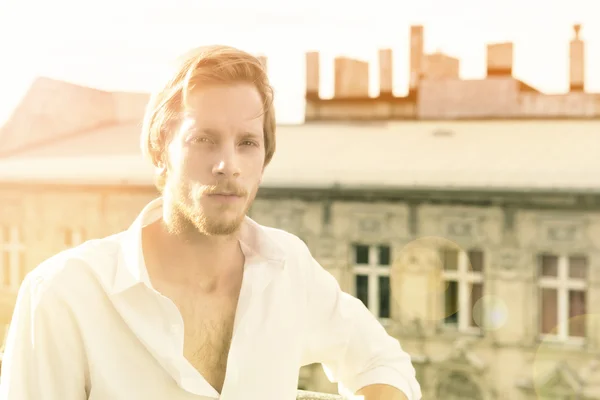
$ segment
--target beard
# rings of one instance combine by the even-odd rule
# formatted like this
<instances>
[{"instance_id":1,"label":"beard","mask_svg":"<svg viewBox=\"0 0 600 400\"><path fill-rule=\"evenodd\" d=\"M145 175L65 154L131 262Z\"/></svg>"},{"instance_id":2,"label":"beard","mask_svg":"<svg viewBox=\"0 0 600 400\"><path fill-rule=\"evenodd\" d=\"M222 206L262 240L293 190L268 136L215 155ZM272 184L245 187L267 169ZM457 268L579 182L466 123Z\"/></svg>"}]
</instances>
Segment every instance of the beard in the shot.
<instances>
[{"instance_id":1,"label":"beard","mask_svg":"<svg viewBox=\"0 0 600 400\"><path fill-rule=\"evenodd\" d=\"M244 220L256 193L258 185L250 192L231 182L223 182L216 185L203 185L195 183L190 184L172 181L166 183L164 194L169 200L164 205L170 207L167 211L169 218L165 225L169 233L184 238L189 241L199 236L228 236L237 232ZM224 191L231 192L242 198L239 202L215 204L205 204L207 195Z\"/></svg>"}]
</instances>

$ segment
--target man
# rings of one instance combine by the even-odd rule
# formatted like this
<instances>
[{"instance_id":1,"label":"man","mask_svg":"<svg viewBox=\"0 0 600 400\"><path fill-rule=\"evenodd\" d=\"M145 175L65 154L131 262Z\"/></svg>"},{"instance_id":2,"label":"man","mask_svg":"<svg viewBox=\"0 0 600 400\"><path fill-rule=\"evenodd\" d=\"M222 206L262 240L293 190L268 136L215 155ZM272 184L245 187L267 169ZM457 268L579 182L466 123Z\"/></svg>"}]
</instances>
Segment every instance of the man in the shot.
<instances>
[{"instance_id":1,"label":"man","mask_svg":"<svg viewBox=\"0 0 600 400\"><path fill-rule=\"evenodd\" d=\"M291 234L257 224L245 215L256 195L264 170L275 152L275 122L272 90L260 61L245 52L222 46L199 48L185 55L166 85L149 100L142 136L142 147L155 166L160 197L146 206L129 230L101 240L92 241L48 259L28 275L20 289L2 366L0 400L159 400L210 399L239 400L295 400L299 367L321 361L340 386L369 400L418 400L421 395L410 358L358 300L342 292L335 279L314 260L303 242Z\"/></svg>"}]
</instances>

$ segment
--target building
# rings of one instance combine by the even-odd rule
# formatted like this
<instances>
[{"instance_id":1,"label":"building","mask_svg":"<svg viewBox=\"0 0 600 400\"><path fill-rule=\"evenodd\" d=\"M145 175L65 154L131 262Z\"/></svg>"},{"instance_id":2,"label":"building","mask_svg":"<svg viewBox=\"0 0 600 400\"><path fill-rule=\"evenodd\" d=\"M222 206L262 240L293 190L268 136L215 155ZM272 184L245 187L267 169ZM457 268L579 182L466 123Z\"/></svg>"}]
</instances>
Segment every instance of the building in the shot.
<instances>
[{"instance_id":1,"label":"building","mask_svg":"<svg viewBox=\"0 0 600 400\"><path fill-rule=\"evenodd\" d=\"M382 80L382 96L372 99L364 96L362 83L348 89L350 78L340 79L338 93L351 93L335 99L319 99L314 80L307 79L307 122L303 125L278 127L278 149L249 215L261 223L289 230L307 242L316 259L336 277L342 288L360 298L413 357L425 398L473 400L508 399L600 399L600 301L600 159L596 153L600 137L600 114L575 107L568 114L562 106L572 100L555 101L511 77L508 44L493 48L489 80L467 82L457 79L453 60L439 56L413 61L413 86L408 96L398 99L391 94L391 76ZM140 157L138 137L145 96L140 94L108 93L44 79L38 81L10 122L0 131L0 208L3 323L8 323L16 289L24 274L52 254L90 238L105 236L126 228L148 201L158 195L152 185L152 167ZM328 382L319 365L301 369L301 388L333 393L337 388ZM449 86L472 98L450 110L451 101L434 94ZM478 109L473 100L495 87L507 96ZM583 91L575 78L572 91L562 97L578 95L597 107L599 96ZM527 96L534 96L541 105L537 114L518 111ZM340 60L336 71L361 74L365 65ZM60 105L46 114L35 101L55 96ZM411 53L418 53L423 41L416 36ZM420 67L433 71L429 84ZM558 104L556 116L546 104ZM309 53L306 60L318 59L317 53ZM437 69L435 62L450 66ZM316 72L307 68L307 78Z\"/></svg>"}]
</instances>

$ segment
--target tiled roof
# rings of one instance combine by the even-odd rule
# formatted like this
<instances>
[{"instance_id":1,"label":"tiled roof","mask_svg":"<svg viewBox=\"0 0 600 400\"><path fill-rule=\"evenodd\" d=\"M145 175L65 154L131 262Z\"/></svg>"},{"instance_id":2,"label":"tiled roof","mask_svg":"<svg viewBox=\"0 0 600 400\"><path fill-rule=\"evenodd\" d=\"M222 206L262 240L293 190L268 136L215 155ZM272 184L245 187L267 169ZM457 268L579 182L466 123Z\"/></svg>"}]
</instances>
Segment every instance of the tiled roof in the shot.
<instances>
[{"instance_id":1,"label":"tiled roof","mask_svg":"<svg viewBox=\"0 0 600 400\"><path fill-rule=\"evenodd\" d=\"M135 93L107 92L66 82L43 77L36 80L32 85L20 103L6 122L0 129L0 157L27 149L32 145L36 146L50 144L60 140L64 137L84 134L89 131L108 126L121 123L141 120L148 98L147 94Z\"/></svg>"},{"instance_id":2,"label":"tiled roof","mask_svg":"<svg viewBox=\"0 0 600 400\"><path fill-rule=\"evenodd\" d=\"M263 187L328 187L338 185L342 187L464 189L600 191L600 158L597 153L600 142L600 121L537 121L424 122L420 121L362 124L331 123L278 126L277 151L271 164L266 169ZM152 184L152 168L139 154L139 124L121 124L74 137L0 161L0 181L29 181L118 184L123 183Z\"/></svg>"}]
</instances>

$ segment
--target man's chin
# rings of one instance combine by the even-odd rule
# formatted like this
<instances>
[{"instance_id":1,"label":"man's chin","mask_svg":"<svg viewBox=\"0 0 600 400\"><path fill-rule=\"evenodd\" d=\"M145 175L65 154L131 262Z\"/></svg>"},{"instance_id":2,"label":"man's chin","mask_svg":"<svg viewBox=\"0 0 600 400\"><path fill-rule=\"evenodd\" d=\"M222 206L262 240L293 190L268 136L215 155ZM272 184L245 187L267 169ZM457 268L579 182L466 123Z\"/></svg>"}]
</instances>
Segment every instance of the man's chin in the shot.
<instances>
[{"instance_id":1,"label":"man's chin","mask_svg":"<svg viewBox=\"0 0 600 400\"><path fill-rule=\"evenodd\" d=\"M230 225L222 224L214 224L210 225L205 225L201 231L203 233L208 236L229 236L235 234L239 230L240 224L228 224Z\"/></svg>"},{"instance_id":2,"label":"man's chin","mask_svg":"<svg viewBox=\"0 0 600 400\"><path fill-rule=\"evenodd\" d=\"M222 216L215 218L205 218L197 224L197 226L200 232L212 236L224 236L233 234L237 232L241 226L245 216L229 217Z\"/></svg>"}]
</instances>

